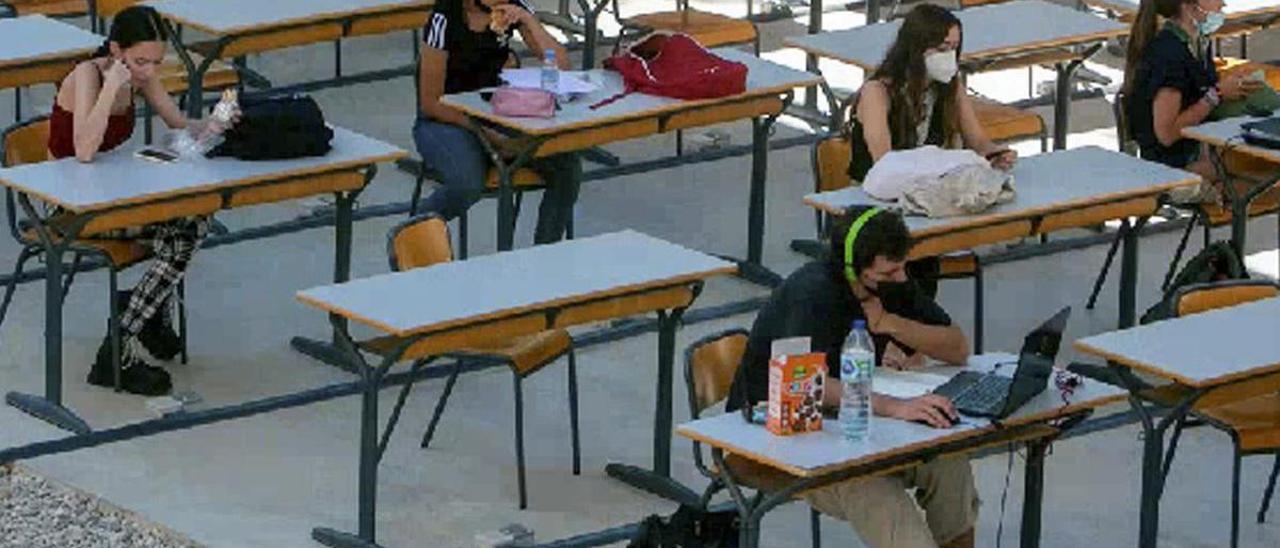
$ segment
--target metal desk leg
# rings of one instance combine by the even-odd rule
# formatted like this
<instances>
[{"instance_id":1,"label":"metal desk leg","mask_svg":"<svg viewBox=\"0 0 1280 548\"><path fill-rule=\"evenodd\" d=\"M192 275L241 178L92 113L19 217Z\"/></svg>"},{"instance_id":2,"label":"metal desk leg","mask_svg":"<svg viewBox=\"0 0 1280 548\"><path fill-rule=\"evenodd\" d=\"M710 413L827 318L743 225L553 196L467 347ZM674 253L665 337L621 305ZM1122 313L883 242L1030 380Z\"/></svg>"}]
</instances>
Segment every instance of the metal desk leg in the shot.
<instances>
[{"instance_id":1,"label":"metal desk leg","mask_svg":"<svg viewBox=\"0 0 1280 548\"><path fill-rule=\"evenodd\" d=\"M606 465L606 474L638 489L664 497L673 492L684 492L688 490L670 479L670 457L672 430L673 375L675 356L676 332L685 309L677 309L659 314L658 374L653 445L653 470L648 470L631 465L613 463Z\"/></svg>"},{"instance_id":2,"label":"metal desk leg","mask_svg":"<svg viewBox=\"0 0 1280 548\"><path fill-rule=\"evenodd\" d=\"M1074 75L1085 60L1090 58L1102 48L1105 44L1097 44L1087 49L1080 58L1066 63L1057 63L1056 68L1056 93L1054 107L1054 150L1066 150L1070 119L1070 112Z\"/></svg>"},{"instance_id":3,"label":"metal desk leg","mask_svg":"<svg viewBox=\"0 0 1280 548\"><path fill-rule=\"evenodd\" d=\"M728 258L738 263L739 276L753 283L770 287L775 287L781 284L783 278L763 265L763 248L766 218L766 183L768 172L768 143L770 134L778 115L753 119L753 146L748 218L748 253L745 261ZM792 101L794 93L788 92L783 100L783 112Z\"/></svg>"},{"instance_id":4,"label":"metal desk leg","mask_svg":"<svg viewBox=\"0 0 1280 548\"><path fill-rule=\"evenodd\" d=\"M1138 258L1139 236L1149 217L1141 217L1136 220L1131 227L1123 231L1122 236L1123 244L1122 248L1119 296L1119 317L1118 324L1120 329L1131 327L1136 323L1136 300L1138 269Z\"/></svg>"},{"instance_id":5,"label":"metal desk leg","mask_svg":"<svg viewBox=\"0 0 1280 548\"><path fill-rule=\"evenodd\" d=\"M62 263L65 253L72 242L89 220L85 215L61 229L64 237L55 237L47 224L37 223L36 229L45 251L46 261L45 286L45 393L43 397L16 392L7 393L5 399L8 404L30 415L60 428L79 434L89 433L91 429L80 417L62 405L62 346L63 312ZM27 197L20 195L19 200L29 219L36 220L41 219Z\"/></svg>"},{"instance_id":6,"label":"metal desk leg","mask_svg":"<svg viewBox=\"0 0 1280 548\"><path fill-rule=\"evenodd\" d=\"M1245 254L1249 208L1253 200L1279 182L1280 180L1272 180L1261 182L1252 186L1242 194L1238 193L1235 184L1237 178L1227 171L1222 149L1214 148L1210 156L1219 180L1225 182L1224 186L1225 192L1232 205L1232 219L1231 223L1232 231L1231 239L1233 247L1239 257L1243 258Z\"/></svg>"},{"instance_id":7,"label":"metal desk leg","mask_svg":"<svg viewBox=\"0 0 1280 548\"><path fill-rule=\"evenodd\" d=\"M584 31L582 70L588 70L594 67L596 53L595 52L599 37L598 20L609 0L599 0L593 7L588 0L576 0L583 13Z\"/></svg>"},{"instance_id":8,"label":"metal desk leg","mask_svg":"<svg viewBox=\"0 0 1280 548\"><path fill-rule=\"evenodd\" d=\"M1044 465L1049 443L1046 439L1036 439L1028 442L1028 449L1024 480L1025 490L1022 518L1020 547L1025 548L1038 548L1040 544L1042 516L1042 508L1044 484Z\"/></svg>"},{"instance_id":9,"label":"metal desk leg","mask_svg":"<svg viewBox=\"0 0 1280 548\"><path fill-rule=\"evenodd\" d=\"M171 43L183 64L188 74L188 83L187 116L192 119L202 118L203 102L203 80L205 75L214 62L220 57L222 52L229 41L228 37L219 37L215 47L197 66L187 51L182 41L180 32L169 20L165 21Z\"/></svg>"},{"instance_id":10,"label":"metal desk leg","mask_svg":"<svg viewBox=\"0 0 1280 548\"><path fill-rule=\"evenodd\" d=\"M335 257L333 283L342 283L348 281L350 276L354 202L362 190L367 187L377 173L377 165L369 165L364 172L365 181L360 190L335 194ZM300 336L294 337L290 342L292 347L297 351L320 361L354 373L360 373L351 367L350 360L337 348L340 332L336 327L329 341L322 341ZM346 320L337 316L331 318L345 330Z\"/></svg>"}]
</instances>

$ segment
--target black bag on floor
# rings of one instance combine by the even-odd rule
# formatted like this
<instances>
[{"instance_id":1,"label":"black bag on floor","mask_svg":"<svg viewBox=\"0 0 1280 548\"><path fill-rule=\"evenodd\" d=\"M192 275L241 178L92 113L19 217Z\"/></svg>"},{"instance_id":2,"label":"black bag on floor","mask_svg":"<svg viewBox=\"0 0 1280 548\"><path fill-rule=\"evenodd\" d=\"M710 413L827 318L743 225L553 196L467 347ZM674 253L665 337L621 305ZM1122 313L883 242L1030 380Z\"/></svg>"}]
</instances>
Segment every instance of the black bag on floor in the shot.
<instances>
[{"instance_id":1,"label":"black bag on floor","mask_svg":"<svg viewBox=\"0 0 1280 548\"><path fill-rule=\"evenodd\" d=\"M627 546L631 548L737 548L739 544L739 517L736 511L707 512L688 505L681 505L679 509L667 519L653 514L642 522L640 530Z\"/></svg>"},{"instance_id":2,"label":"black bag on floor","mask_svg":"<svg viewBox=\"0 0 1280 548\"><path fill-rule=\"evenodd\" d=\"M333 132L326 124L320 108L311 97L302 95L244 100L240 104L241 118L237 124L225 132L223 142L208 153L209 157L228 156L243 160L273 160L325 155L330 151Z\"/></svg>"},{"instance_id":3,"label":"black bag on floor","mask_svg":"<svg viewBox=\"0 0 1280 548\"><path fill-rule=\"evenodd\" d=\"M1208 246L1187 262L1172 282L1161 300L1146 311L1140 319L1140 324L1147 324L1176 316L1176 305L1174 299L1178 290L1189 285L1239 279L1248 279L1249 277L1242 260L1229 241L1218 241Z\"/></svg>"}]
</instances>

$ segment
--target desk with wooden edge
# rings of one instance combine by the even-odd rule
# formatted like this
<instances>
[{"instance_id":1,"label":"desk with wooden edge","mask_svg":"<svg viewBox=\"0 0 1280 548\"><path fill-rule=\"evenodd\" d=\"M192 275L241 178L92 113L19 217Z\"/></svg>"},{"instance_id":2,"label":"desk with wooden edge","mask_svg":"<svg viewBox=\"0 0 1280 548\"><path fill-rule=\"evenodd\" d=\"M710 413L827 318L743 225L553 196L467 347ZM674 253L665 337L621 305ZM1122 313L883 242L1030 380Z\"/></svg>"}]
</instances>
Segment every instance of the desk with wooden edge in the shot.
<instances>
[{"instance_id":1,"label":"desk with wooden edge","mask_svg":"<svg viewBox=\"0 0 1280 548\"><path fill-rule=\"evenodd\" d=\"M335 281L346 281L350 270L352 203L377 173L376 164L400 159L407 154L397 147L336 127L331 150L327 155L289 160L248 162L231 159L183 159L166 165L136 158L132 146L98 156L93 163L82 163L72 158L0 169L0 184L16 191L20 203L45 249L46 270L45 395L40 396L11 392L6 395L6 402L36 417L76 433L89 432L89 425L62 404L62 292L63 258L69 246L78 239L113 230L191 216L210 215L219 210L331 193L336 197ZM60 215L42 215L35 200L63 209Z\"/></svg>"},{"instance_id":2,"label":"desk with wooden edge","mask_svg":"<svg viewBox=\"0 0 1280 548\"><path fill-rule=\"evenodd\" d=\"M330 313L346 362L359 373L364 384L360 440L359 527L356 535L318 527L312 537L328 546L375 546L376 468L412 384L406 384L379 443L377 416L379 383L395 363L412 358L416 369L429 359L460 349L542 331L656 312L659 320L657 381L652 470L611 463L606 472L638 488L662 493L660 486L669 483L672 418L672 389L676 331L682 313L693 303L707 278L734 272L731 263L633 231L625 231L484 256L306 290L297 294L300 301ZM365 361L347 330L346 319L397 339L393 349L375 366Z\"/></svg>"}]
</instances>

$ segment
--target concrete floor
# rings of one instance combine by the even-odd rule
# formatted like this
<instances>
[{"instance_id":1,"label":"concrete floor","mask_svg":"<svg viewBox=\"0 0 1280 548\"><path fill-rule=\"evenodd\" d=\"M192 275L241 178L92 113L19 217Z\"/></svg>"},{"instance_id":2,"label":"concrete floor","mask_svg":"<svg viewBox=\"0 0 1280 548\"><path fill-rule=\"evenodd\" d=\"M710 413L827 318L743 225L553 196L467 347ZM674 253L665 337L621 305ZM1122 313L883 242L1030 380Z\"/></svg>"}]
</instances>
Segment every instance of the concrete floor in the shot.
<instances>
[{"instance_id":1,"label":"concrete floor","mask_svg":"<svg viewBox=\"0 0 1280 548\"><path fill-rule=\"evenodd\" d=\"M580 351L584 475L570 476L563 362L552 366L526 383L530 510L517 511L509 377L505 371L479 372L462 378L430 452L417 444L443 383L425 382L414 392L380 470L379 539L387 546L471 546L475 535L515 521L527 525L544 541L634 521L675 507L611 481L602 473L606 462L649 463L656 337L651 334ZM316 546L308 537L312 526L355 528L357 398L347 399L28 462L29 467L102 496L211 546ZM190 275L191 364L169 366L178 389L196 389L211 407L353 379L291 351L286 342L293 334L323 335L326 317L294 300L295 291L326 282L331 268L332 230L318 229L208 250L197 257ZM744 255L748 158L740 157L593 182L583 187L577 225L581 236L632 228L708 251ZM1130 545L1136 534L1140 449L1137 427L1127 427L1058 443L1048 465L1043 545L1053 547ZM1015 348L1025 329L1065 304L1076 305L1068 339L1109 330L1115 321L1115 275L1096 311L1082 309L1104 251L1104 246L991 267L987 289L987 347L994 350ZM1162 547L1223 546L1228 541L1230 445L1225 435L1204 429L1187 432L1164 499ZM66 303L65 401L97 428L149 418L142 399L87 386L82 380L105 328L105 275L82 275ZM766 265L787 274L806 260L788 250L789 239L812 235L812 214L798 199L812 187L808 149L800 146L770 155ZM412 84L406 78L315 93L332 122L411 149ZM42 289L37 283L22 286L0 336L0 390L38 391L43 387ZM1265 526L1252 523L1271 459L1247 459L1243 475L1242 546L1280 546L1280 509ZM317 46L257 56L250 65L282 84L326 76L331 47ZM984 505L978 530L979 546L995 546L1007 459L1002 455L974 462ZM384 237L399 217L367 220L356 225L353 274L360 277L385 272ZM409 60L408 35L355 39L344 50L347 67L381 67ZM1075 103L1071 145L1115 146L1108 102L1098 99ZM1166 234L1143 239L1139 302L1145 306L1153 301L1176 238ZM807 511L791 504L765 519L765 546L807 546ZM63 434L8 407L0 407L0 447L58 438ZM310 201L231 211L219 216L232 230L296 217L317 203ZM364 205L406 200L413 179L386 165L361 201ZM1009 101L1027 96L1025 70L975 77L977 90ZM802 57L780 49L780 36L801 32L801 18L764 25L766 57L802 67ZM627 163L671 154L675 139L667 136L609 146ZM762 290L732 279L712 281L698 303L700 307L764 294ZM472 210L472 253L492 252L494 203L486 200ZM943 283L940 302L969 331L971 288L967 282ZM1003 541L1017 542L1021 459L1014 459ZM678 347L719 329L751 325L751 314L683 327ZM688 442L675 440L674 476L694 487L705 485L692 466ZM1276 247L1274 217L1252 222L1251 252ZM860 546L847 526L825 519L824 540L831 546ZM1258 59L1280 59L1280 41L1274 31L1250 43ZM857 72L823 64L836 86L857 87ZM27 92L27 112L48 110L49 90ZM859 24L860 14L830 13L828 29ZM744 10L739 1L694 2L729 14ZM748 142L747 123L724 126L736 145ZM795 120L783 119L777 138L810 131ZM517 243L528 246L534 218L523 216ZM628 13L665 2L625 2ZM11 112L12 93L0 94L0 112ZM5 238L0 257L13 257L16 248ZM1034 154L1038 144L1020 143L1022 154ZM687 419L687 409L677 404L676 421ZM678 385L675 402L686 401Z\"/></svg>"}]
</instances>

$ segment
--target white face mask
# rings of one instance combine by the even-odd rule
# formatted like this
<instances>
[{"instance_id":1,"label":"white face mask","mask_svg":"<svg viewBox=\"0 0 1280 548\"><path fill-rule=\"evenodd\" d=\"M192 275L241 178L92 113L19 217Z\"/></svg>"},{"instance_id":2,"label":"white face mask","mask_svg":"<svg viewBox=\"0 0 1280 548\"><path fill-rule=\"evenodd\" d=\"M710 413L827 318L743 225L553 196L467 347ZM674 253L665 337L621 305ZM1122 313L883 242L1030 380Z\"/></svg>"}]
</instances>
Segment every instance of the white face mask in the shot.
<instances>
[{"instance_id":1,"label":"white face mask","mask_svg":"<svg viewBox=\"0 0 1280 548\"><path fill-rule=\"evenodd\" d=\"M927 75L933 80L942 83L947 83L951 81L959 71L957 55L955 51L941 51L926 55L925 60L925 64Z\"/></svg>"}]
</instances>

